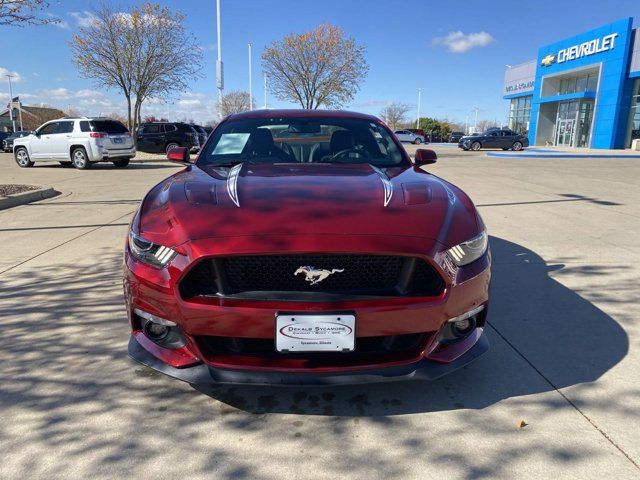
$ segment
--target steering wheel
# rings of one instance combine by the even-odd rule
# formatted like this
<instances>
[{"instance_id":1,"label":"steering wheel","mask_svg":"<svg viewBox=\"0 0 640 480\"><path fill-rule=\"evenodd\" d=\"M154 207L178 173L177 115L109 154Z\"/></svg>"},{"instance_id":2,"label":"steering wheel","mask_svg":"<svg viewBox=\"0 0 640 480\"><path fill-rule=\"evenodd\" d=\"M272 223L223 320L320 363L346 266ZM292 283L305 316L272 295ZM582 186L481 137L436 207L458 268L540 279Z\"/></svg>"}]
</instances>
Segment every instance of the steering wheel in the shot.
<instances>
[{"instance_id":1,"label":"steering wheel","mask_svg":"<svg viewBox=\"0 0 640 480\"><path fill-rule=\"evenodd\" d=\"M330 156L324 156L323 160L328 158L329 160L333 160L344 156L350 153L356 153L368 158L371 156L368 151L360 147L353 147L339 151L334 154Z\"/></svg>"}]
</instances>

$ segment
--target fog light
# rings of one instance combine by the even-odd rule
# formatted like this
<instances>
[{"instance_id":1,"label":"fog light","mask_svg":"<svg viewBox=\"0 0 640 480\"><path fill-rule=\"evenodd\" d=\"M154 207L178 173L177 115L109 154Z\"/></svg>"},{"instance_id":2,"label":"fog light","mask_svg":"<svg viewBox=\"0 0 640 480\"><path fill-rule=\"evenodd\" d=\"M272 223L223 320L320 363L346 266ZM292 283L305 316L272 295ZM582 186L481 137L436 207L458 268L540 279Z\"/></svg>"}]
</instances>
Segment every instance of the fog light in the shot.
<instances>
[{"instance_id":1,"label":"fog light","mask_svg":"<svg viewBox=\"0 0 640 480\"><path fill-rule=\"evenodd\" d=\"M170 327L148 320L143 326L143 330L146 336L155 341L161 340L168 336L170 329Z\"/></svg>"},{"instance_id":2,"label":"fog light","mask_svg":"<svg viewBox=\"0 0 640 480\"><path fill-rule=\"evenodd\" d=\"M134 328L141 329L145 337L162 347L171 349L180 348L186 345L186 340L180 328L176 323L137 308L134 308Z\"/></svg>"},{"instance_id":3,"label":"fog light","mask_svg":"<svg viewBox=\"0 0 640 480\"><path fill-rule=\"evenodd\" d=\"M473 317L467 318L459 320L453 322L453 327L457 334L461 335L465 335L471 331L475 327L476 323L475 316Z\"/></svg>"},{"instance_id":4,"label":"fog light","mask_svg":"<svg viewBox=\"0 0 640 480\"><path fill-rule=\"evenodd\" d=\"M475 330L478 325L479 314L484 310L485 306L481 305L463 314L448 320L439 333L438 341L441 343L455 343L465 338Z\"/></svg>"}]
</instances>

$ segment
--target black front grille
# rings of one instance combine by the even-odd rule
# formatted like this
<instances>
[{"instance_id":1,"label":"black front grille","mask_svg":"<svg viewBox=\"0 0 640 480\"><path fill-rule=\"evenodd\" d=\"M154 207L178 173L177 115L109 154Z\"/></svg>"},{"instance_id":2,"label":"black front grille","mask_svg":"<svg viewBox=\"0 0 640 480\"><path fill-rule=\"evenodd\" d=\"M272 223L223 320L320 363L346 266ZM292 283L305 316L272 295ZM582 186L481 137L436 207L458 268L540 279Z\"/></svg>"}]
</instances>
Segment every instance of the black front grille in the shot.
<instances>
[{"instance_id":1,"label":"black front grille","mask_svg":"<svg viewBox=\"0 0 640 480\"><path fill-rule=\"evenodd\" d=\"M190 298L199 295L217 295L261 299L306 300L340 299L346 297L369 297L414 295L429 296L439 295L446 287L441 277L429 263L419 258L399 256L377 255L307 254L303 255L246 255L203 260L190 271L181 283L181 291L184 298ZM311 266L313 270L309 276L304 271L294 274L302 268ZM321 280L324 272L332 272Z\"/></svg>"},{"instance_id":2,"label":"black front grille","mask_svg":"<svg viewBox=\"0 0 640 480\"><path fill-rule=\"evenodd\" d=\"M335 360L339 357L355 359L356 357L397 354L417 354L425 344L429 334L423 333L392 335L385 336L356 338L355 349L351 352L315 352L283 353L276 351L273 339L244 338L236 337L197 336L196 340L203 353L208 357L229 356L257 356L263 358L299 358L320 360L324 359Z\"/></svg>"}]
</instances>

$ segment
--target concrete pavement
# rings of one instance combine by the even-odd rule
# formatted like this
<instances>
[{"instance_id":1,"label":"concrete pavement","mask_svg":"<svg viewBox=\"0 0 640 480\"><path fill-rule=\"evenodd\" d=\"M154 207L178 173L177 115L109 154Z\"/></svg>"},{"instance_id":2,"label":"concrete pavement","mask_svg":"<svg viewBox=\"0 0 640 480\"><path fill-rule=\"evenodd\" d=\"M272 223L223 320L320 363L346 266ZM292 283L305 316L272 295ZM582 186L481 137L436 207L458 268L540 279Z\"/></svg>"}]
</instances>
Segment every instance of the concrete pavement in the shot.
<instances>
[{"instance_id":1,"label":"concrete pavement","mask_svg":"<svg viewBox=\"0 0 640 480\"><path fill-rule=\"evenodd\" d=\"M56 198L0 212L0 368L0 439L3 449L0 478L214 478L218 479L347 478L637 478L640 474L640 337L639 318L640 235L640 161L631 159L528 159L488 158L481 154L439 147L440 161L428 169L465 189L476 202L489 229L494 262L489 334L492 347L489 353L474 364L439 381L337 388L221 387L198 390L133 364L126 356L128 329L121 295L121 254L129 218L147 189L180 167L161 162L134 163L124 171L103 164L85 172L46 165L19 169L9 154L0 154L0 182L51 186L63 193ZM515 428L520 419L529 425Z\"/></svg>"}]
</instances>

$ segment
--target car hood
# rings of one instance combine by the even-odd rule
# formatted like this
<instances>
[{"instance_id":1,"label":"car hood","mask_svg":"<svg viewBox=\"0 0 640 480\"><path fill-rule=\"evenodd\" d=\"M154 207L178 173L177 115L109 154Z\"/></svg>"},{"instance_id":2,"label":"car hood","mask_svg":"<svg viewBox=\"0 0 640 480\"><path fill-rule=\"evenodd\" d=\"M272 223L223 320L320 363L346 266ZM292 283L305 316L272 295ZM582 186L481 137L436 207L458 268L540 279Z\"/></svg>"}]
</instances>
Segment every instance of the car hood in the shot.
<instances>
[{"instance_id":1,"label":"car hood","mask_svg":"<svg viewBox=\"0 0 640 480\"><path fill-rule=\"evenodd\" d=\"M475 207L461 190L445 181L416 167L379 169L366 164L245 164L233 168L219 167L189 167L169 178L152 189L145 199L136 220L139 231L146 239L168 246L177 246L187 241L220 237L280 235L364 235L418 237L432 239L451 246L473 237L478 231Z\"/></svg>"}]
</instances>

